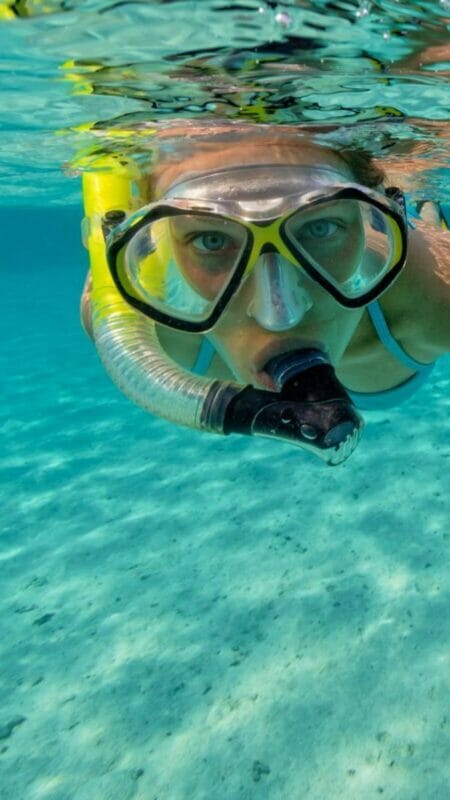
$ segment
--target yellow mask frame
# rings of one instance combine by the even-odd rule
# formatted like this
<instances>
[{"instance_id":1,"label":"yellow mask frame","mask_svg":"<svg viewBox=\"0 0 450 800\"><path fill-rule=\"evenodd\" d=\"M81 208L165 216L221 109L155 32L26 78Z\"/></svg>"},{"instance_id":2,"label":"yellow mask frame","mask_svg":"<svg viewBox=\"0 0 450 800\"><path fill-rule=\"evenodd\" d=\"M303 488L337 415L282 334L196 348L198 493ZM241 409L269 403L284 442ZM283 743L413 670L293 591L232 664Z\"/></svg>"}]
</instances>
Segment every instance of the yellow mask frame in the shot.
<instances>
[{"instance_id":1,"label":"yellow mask frame","mask_svg":"<svg viewBox=\"0 0 450 800\"><path fill-rule=\"evenodd\" d=\"M125 301L155 321L170 327L188 332L203 333L211 329L217 321L242 282L250 274L262 253L274 252L304 271L346 308L362 307L378 297L397 277L406 260L407 234L406 220L400 204L371 190L350 185L337 187L335 191L317 195L305 205L312 207L340 199L361 200L369 203L383 213L390 226L393 246L388 269L376 285L357 297L346 296L335 284L325 276L285 234L286 223L301 207L301 202L286 213L274 218L250 219L228 213L228 205L220 203L206 204L198 200L164 200L149 205L141 209L129 219L111 232L107 242L107 258L113 281ZM206 318L201 320L185 319L164 312L142 299L126 277L125 254L127 245L143 227L165 217L194 213L196 217L207 216L216 216L226 221L240 224L246 232L246 241L231 279ZM165 268L160 259L152 274L152 290L156 298L164 294ZM148 266L151 273L151 254ZM170 255L168 250L166 259L168 264Z\"/></svg>"}]
</instances>

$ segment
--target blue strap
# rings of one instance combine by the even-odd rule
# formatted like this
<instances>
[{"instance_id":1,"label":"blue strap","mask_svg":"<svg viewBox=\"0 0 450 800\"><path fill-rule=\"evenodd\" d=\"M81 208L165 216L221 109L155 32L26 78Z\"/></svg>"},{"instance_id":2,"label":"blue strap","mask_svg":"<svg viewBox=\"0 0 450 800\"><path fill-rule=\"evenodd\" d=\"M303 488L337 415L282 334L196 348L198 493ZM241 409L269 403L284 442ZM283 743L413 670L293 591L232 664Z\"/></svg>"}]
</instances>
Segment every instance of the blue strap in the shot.
<instances>
[{"instance_id":1,"label":"blue strap","mask_svg":"<svg viewBox=\"0 0 450 800\"><path fill-rule=\"evenodd\" d=\"M386 409L403 402L416 392L425 381L433 368L434 364L423 364L408 356L395 340L389 330L380 306L379 302L375 301L368 306L369 314L380 339L390 353L406 366L416 373L399 386L384 391L374 392L348 392L356 405L363 410L377 410ZM191 372L198 375L205 375L215 354L215 348L207 338L203 336L196 360Z\"/></svg>"},{"instance_id":2,"label":"blue strap","mask_svg":"<svg viewBox=\"0 0 450 800\"><path fill-rule=\"evenodd\" d=\"M434 364L425 364L416 360L407 354L398 342L394 338L389 329L380 305L377 300L368 305L368 311L373 324L380 340L389 352L403 365L416 372L430 372Z\"/></svg>"},{"instance_id":3,"label":"blue strap","mask_svg":"<svg viewBox=\"0 0 450 800\"><path fill-rule=\"evenodd\" d=\"M439 219L441 228L446 231L450 230L450 203L444 203L424 200L419 202L414 205L410 203L407 206L407 213L408 225L413 229L416 227L412 220L415 219L420 219L422 209L428 202L436 209Z\"/></svg>"},{"instance_id":4,"label":"blue strap","mask_svg":"<svg viewBox=\"0 0 450 800\"><path fill-rule=\"evenodd\" d=\"M368 305L369 314L380 340L386 348L397 360L415 373L400 385L383 391L375 392L348 392L356 405L363 410L379 410L386 409L401 403L410 398L421 386L427 379L434 367L434 363L426 364L419 362L407 354L391 334L379 303L375 301Z\"/></svg>"},{"instance_id":5,"label":"blue strap","mask_svg":"<svg viewBox=\"0 0 450 800\"><path fill-rule=\"evenodd\" d=\"M445 204L440 204L439 207L440 216L442 228L445 230L450 230L450 202Z\"/></svg>"},{"instance_id":6,"label":"blue strap","mask_svg":"<svg viewBox=\"0 0 450 800\"><path fill-rule=\"evenodd\" d=\"M206 374L215 354L215 349L209 340L205 337L203 337L198 352L195 364L190 371L194 374L202 376Z\"/></svg>"},{"instance_id":7,"label":"blue strap","mask_svg":"<svg viewBox=\"0 0 450 800\"><path fill-rule=\"evenodd\" d=\"M386 390L375 392L358 392L348 391L349 394L355 405L362 410L384 410L398 405L409 399L425 383L428 378L429 373L434 365L430 365L430 370L417 372L401 384L392 388Z\"/></svg>"}]
</instances>

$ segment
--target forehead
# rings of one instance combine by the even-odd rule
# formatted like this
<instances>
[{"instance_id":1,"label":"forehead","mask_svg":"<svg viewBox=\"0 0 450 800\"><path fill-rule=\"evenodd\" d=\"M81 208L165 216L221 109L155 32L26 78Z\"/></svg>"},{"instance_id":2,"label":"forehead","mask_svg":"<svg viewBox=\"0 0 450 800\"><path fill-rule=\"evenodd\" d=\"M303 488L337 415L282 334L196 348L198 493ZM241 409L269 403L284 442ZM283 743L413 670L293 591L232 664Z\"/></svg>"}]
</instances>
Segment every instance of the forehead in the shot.
<instances>
[{"instance_id":1,"label":"forehead","mask_svg":"<svg viewBox=\"0 0 450 800\"><path fill-rule=\"evenodd\" d=\"M154 190L156 197L161 197L173 184L206 172L223 169L256 164L261 165L270 164L332 167L351 180L353 176L350 169L343 159L333 150L316 144L303 137L267 134L253 137L237 135L227 142L216 142L212 139L207 139L193 143L192 148L180 147L178 154L175 146L168 159L163 157L155 171L154 178Z\"/></svg>"}]
</instances>

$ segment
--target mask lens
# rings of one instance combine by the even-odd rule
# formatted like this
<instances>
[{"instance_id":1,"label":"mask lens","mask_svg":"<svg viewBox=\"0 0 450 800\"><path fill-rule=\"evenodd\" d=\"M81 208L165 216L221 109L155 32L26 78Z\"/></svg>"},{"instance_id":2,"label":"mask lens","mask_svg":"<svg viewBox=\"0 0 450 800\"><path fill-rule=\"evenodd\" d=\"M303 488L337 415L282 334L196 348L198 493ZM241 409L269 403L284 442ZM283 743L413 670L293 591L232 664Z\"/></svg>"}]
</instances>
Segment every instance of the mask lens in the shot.
<instances>
[{"instance_id":1,"label":"mask lens","mask_svg":"<svg viewBox=\"0 0 450 800\"><path fill-rule=\"evenodd\" d=\"M397 263L401 254L401 233L395 220L387 213L367 201L348 199L342 199L325 203L297 212L287 220L285 229L288 239L312 267L349 299L361 297L373 289Z\"/></svg>"},{"instance_id":2,"label":"mask lens","mask_svg":"<svg viewBox=\"0 0 450 800\"><path fill-rule=\"evenodd\" d=\"M127 292L162 312L181 320L197 322L207 319L233 277L247 244L248 234L244 226L221 217L203 214L180 214L160 218L147 224L138 230L126 246L119 270L119 278Z\"/></svg>"}]
</instances>

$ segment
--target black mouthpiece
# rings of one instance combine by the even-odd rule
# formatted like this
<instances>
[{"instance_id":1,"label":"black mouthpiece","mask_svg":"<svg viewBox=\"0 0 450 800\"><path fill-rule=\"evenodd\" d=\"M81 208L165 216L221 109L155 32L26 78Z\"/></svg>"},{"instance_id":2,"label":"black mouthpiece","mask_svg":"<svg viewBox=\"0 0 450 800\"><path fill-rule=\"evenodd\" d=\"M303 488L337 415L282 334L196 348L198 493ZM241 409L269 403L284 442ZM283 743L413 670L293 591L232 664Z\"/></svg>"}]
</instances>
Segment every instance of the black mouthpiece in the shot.
<instances>
[{"instance_id":1,"label":"black mouthpiece","mask_svg":"<svg viewBox=\"0 0 450 800\"><path fill-rule=\"evenodd\" d=\"M250 387L246 387L234 397L226 411L224 427L224 433L236 432L282 439L315 453L329 464L334 465L342 462L350 455L358 444L363 426L363 421L347 392L338 379L326 355L318 349L309 348L279 355L265 365L265 370L275 382L279 392L269 392Z\"/></svg>"}]
</instances>

